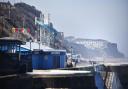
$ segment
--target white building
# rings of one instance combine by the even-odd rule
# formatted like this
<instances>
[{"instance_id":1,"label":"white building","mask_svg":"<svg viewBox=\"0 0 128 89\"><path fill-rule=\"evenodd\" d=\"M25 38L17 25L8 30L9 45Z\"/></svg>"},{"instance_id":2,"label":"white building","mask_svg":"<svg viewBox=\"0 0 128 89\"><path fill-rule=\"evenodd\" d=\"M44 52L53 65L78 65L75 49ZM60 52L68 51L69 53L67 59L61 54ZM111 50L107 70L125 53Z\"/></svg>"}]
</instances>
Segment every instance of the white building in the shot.
<instances>
[{"instance_id":1,"label":"white building","mask_svg":"<svg viewBox=\"0 0 128 89\"><path fill-rule=\"evenodd\" d=\"M100 49L98 48L102 49L107 47L107 44L108 42L104 40L99 40L85 39L78 39L74 41L78 44L81 44L85 46L86 48L95 49L97 48Z\"/></svg>"}]
</instances>

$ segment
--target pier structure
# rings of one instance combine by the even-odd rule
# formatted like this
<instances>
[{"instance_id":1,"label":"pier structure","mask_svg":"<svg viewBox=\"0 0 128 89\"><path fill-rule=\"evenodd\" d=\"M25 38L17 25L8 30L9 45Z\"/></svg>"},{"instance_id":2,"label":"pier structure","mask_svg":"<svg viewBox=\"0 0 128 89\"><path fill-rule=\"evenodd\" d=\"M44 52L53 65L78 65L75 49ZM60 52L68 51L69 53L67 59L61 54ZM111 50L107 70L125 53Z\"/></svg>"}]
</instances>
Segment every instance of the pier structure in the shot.
<instances>
[{"instance_id":1,"label":"pier structure","mask_svg":"<svg viewBox=\"0 0 128 89\"><path fill-rule=\"evenodd\" d=\"M99 74L100 72L100 76L101 76L104 83L104 89L126 89L128 88L127 84L128 86L128 81L127 81L128 79L127 74L128 76L128 71L127 73L128 67L128 62L126 61L113 61L109 62L106 62L97 64L96 69Z\"/></svg>"}]
</instances>

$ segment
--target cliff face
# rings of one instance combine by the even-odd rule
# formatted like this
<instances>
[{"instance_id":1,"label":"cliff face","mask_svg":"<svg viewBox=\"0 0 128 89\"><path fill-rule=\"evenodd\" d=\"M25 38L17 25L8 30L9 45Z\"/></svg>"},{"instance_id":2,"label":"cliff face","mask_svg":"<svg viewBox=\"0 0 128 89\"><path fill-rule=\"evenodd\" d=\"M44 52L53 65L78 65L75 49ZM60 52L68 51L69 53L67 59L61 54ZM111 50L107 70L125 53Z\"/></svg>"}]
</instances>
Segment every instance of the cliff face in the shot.
<instances>
[{"instance_id":1,"label":"cliff face","mask_svg":"<svg viewBox=\"0 0 128 89\"><path fill-rule=\"evenodd\" d=\"M81 57L88 58L93 58L100 57L115 58L123 58L124 56L123 54L118 51L117 44L115 43L111 43L105 40L99 39L78 39L77 37L77 39L73 37L66 37L65 40L65 44L69 44L67 45L70 49L71 45L75 53L81 54L83 56Z\"/></svg>"},{"instance_id":2,"label":"cliff face","mask_svg":"<svg viewBox=\"0 0 128 89\"><path fill-rule=\"evenodd\" d=\"M18 14L17 18L19 19L18 22L22 24L18 25L19 26L23 27L23 21L24 23L24 27L28 28L26 27L29 27L31 29L31 33L34 37L35 31L36 30L37 30L36 26L35 25L35 17L40 17L40 15L41 11L37 10L34 6L31 6L27 4L23 3L18 3L14 5L16 7L16 11Z\"/></svg>"},{"instance_id":3,"label":"cliff face","mask_svg":"<svg viewBox=\"0 0 128 89\"><path fill-rule=\"evenodd\" d=\"M13 27L16 28L20 29L23 28L30 29L30 34L22 34L22 33L17 36L18 37L28 40L30 40L28 39L35 36L35 31L37 30L37 26L35 26L35 17L39 17L41 12L38 10L33 6L28 5L24 3L17 3L13 5L12 6L9 2L5 3L7 2L0 2L0 18L1 16L0 21L0 30L1 32L0 37L7 36L11 36L16 37L16 34L14 33L12 33L12 29Z\"/></svg>"}]
</instances>

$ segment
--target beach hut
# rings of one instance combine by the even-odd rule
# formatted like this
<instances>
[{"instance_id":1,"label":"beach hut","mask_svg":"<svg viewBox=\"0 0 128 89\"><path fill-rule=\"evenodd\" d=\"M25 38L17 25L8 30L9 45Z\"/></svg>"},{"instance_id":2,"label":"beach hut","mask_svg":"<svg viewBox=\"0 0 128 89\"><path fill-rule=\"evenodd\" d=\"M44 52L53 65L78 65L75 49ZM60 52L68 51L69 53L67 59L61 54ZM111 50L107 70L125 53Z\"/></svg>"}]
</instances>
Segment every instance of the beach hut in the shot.
<instances>
[{"instance_id":1,"label":"beach hut","mask_svg":"<svg viewBox=\"0 0 128 89\"><path fill-rule=\"evenodd\" d=\"M48 51L33 51L32 56L32 61L33 69L49 69L64 68L65 67L66 59L66 54L64 53L67 53L63 50L50 50Z\"/></svg>"}]
</instances>

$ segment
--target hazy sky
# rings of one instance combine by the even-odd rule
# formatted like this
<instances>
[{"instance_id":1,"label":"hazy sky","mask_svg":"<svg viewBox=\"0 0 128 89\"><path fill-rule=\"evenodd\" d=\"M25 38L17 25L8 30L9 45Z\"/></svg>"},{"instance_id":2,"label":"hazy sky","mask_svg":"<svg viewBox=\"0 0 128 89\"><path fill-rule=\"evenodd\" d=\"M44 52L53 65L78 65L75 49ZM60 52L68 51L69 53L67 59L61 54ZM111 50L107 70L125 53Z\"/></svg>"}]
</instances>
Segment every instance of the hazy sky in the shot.
<instances>
[{"instance_id":1,"label":"hazy sky","mask_svg":"<svg viewBox=\"0 0 128 89\"><path fill-rule=\"evenodd\" d=\"M65 36L73 36L82 38L103 39L107 40L111 42L117 43L119 51L123 52L124 54L128 56L128 36L127 38L128 32L128 0L19 0L17 1L22 1L27 3L28 4L35 6L35 7L43 12L47 12L51 14L51 21L52 21L55 28L59 31L60 31L64 32ZM13 0L15 1L17 0Z\"/></svg>"}]
</instances>

